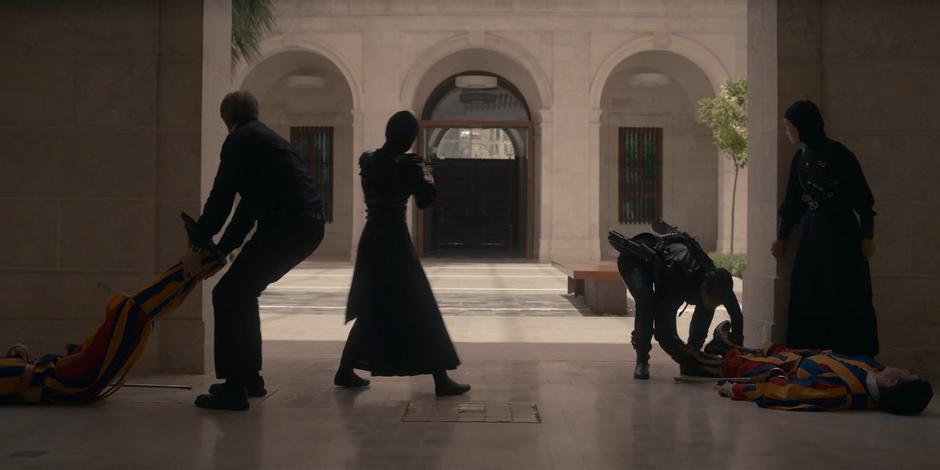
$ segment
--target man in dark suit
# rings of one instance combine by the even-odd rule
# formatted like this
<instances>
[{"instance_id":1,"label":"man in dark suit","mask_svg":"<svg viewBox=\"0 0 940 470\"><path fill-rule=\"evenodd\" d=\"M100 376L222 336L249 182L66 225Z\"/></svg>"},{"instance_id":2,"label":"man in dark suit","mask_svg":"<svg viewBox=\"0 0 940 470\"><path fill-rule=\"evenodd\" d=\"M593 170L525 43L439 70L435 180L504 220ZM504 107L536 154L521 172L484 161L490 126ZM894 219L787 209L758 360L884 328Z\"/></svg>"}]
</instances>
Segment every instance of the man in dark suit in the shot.
<instances>
[{"instance_id":1,"label":"man in dark suit","mask_svg":"<svg viewBox=\"0 0 940 470\"><path fill-rule=\"evenodd\" d=\"M324 232L323 205L305 166L290 144L258 120L258 100L245 90L227 94L221 104L221 117L230 131L221 149L221 161L209 196L198 222L203 236L211 238L219 232L231 213L236 194L241 196L232 218L218 244L219 250L226 255L241 246L249 232L257 229L213 290L213 301L215 324L215 364L217 377L226 381L211 387L208 394L200 395L194 403L201 408L244 410L249 409L248 396L265 396L266 390L260 372L262 364L260 324L258 298L263 290L313 253L322 240ZM192 248L181 257L185 275L191 277L200 273L201 257L198 248Z\"/></svg>"}]
</instances>

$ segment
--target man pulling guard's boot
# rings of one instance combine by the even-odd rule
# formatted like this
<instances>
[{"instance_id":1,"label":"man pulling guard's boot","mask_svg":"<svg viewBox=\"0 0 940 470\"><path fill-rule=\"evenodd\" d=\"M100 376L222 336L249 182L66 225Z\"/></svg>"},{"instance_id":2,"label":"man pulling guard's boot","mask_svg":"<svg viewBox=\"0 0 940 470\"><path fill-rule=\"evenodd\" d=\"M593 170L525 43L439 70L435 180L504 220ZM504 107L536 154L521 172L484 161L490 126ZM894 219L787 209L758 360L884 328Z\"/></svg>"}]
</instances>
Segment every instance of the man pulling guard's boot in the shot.
<instances>
[{"instance_id":1,"label":"man pulling guard's boot","mask_svg":"<svg viewBox=\"0 0 940 470\"><path fill-rule=\"evenodd\" d=\"M660 234L643 233L629 239L616 232L610 232L609 241L619 252L618 269L636 304L635 326L631 336L631 342L637 354L637 363L634 373L635 379L648 379L650 375L649 360L652 347L651 341L654 336L664 351L678 363L682 374L712 376L720 366L720 359L701 352L715 309L724 304L732 320L732 338L737 345L743 342L743 320L739 304L733 290L733 282L730 274L726 269L717 268L693 237L660 220L652 227ZM676 313L683 303L695 305L690 331L688 345L679 338L676 326Z\"/></svg>"},{"instance_id":2,"label":"man pulling guard's boot","mask_svg":"<svg viewBox=\"0 0 940 470\"><path fill-rule=\"evenodd\" d=\"M292 146L260 121L257 99L248 92L240 91L227 94L220 106L220 114L229 131L221 150L220 164L210 193L197 224L203 237L210 239L220 231L231 213L237 194L241 197L217 247L226 256L243 244L248 234L254 229L254 233L214 288L212 295L215 323L215 364L217 377L224 380L196 399L195 405L202 408L240 410L249 409L248 397L264 396L267 392L260 372L262 365L261 335L258 298L265 289L314 252L324 236L323 204L305 165ZM181 260L187 280L197 275L201 249L196 247L182 256Z\"/></svg>"}]
</instances>

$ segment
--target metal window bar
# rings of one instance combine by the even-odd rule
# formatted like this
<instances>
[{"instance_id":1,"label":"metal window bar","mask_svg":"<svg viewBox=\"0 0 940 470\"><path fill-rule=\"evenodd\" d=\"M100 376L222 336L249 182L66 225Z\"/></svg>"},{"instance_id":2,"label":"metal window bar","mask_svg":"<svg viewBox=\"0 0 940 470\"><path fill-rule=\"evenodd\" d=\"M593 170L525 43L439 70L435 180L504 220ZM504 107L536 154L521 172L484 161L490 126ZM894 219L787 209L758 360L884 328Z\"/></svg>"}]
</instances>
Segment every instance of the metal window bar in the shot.
<instances>
[{"instance_id":1,"label":"metal window bar","mask_svg":"<svg viewBox=\"0 0 940 470\"><path fill-rule=\"evenodd\" d=\"M334 191L333 170L333 127L291 127L290 132L291 141L301 158L306 164L310 175L314 182L316 188L323 200L325 221L329 223L333 221L333 195Z\"/></svg>"},{"instance_id":2,"label":"metal window bar","mask_svg":"<svg viewBox=\"0 0 940 470\"><path fill-rule=\"evenodd\" d=\"M641 128L625 127L619 129L619 161L618 168L619 176L618 219L621 224L646 224L654 221L662 215L662 128Z\"/></svg>"}]
</instances>

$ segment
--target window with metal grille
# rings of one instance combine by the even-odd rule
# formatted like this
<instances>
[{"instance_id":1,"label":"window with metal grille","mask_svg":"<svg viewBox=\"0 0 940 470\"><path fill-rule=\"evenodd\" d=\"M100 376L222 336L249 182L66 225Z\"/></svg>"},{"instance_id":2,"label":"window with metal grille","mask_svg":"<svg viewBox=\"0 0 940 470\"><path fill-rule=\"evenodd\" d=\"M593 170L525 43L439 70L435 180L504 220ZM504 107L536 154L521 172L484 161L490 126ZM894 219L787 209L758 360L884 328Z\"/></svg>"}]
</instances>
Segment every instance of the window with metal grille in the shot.
<instances>
[{"instance_id":1,"label":"window with metal grille","mask_svg":"<svg viewBox=\"0 0 940 470\"><path fill-rule=\"evenodd\" d=\"M301 159L307 164L309 173L313 180L316 188L323 200L324 206L324 215L327 222L332 222L333 218L333 127L290 127L290 138Z\"/></svg>"},{"instance_id":2,"label":"window with metal grille","mask_svg":"<svg viewBox=\"0 0 940 470\"><path fill-rule=\"evenodd\" d=\"M644 128L626 127L619 129L619 167L618 171L619 189L619 223L624 224L646 224L654 221L662 215L662 128Z\"/></svg>"}]
</instances>

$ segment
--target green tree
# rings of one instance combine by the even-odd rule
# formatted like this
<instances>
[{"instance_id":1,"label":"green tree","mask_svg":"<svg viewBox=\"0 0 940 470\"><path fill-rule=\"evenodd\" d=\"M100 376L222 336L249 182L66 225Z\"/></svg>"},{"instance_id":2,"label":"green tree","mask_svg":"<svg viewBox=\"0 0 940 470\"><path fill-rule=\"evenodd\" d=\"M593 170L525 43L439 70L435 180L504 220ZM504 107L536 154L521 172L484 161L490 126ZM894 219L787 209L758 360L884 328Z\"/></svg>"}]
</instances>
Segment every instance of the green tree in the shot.
<instances>
[{"instance_id":1,"label":"green tree","mask_svg":"<svg viewBox=\"0 0 940 470\"><path fill-rule=\"evenodd\" d=\"M265 33L273 31L275 27L275 22L272 10L272 0L232 0L232 29L231 52L232 68L240 61L250 62L260 51L259 46L260 42Z\"/></svg>"},{"instance_id":2,"label":"green tree","mask_svg":"<svg viewBox=\"0 0 940 470\"><path fill-rule=\"evenodd\" d=\"M712 131L715 146L729 158L734 166L734 181L732 195L731 228L731 252L734 253L734 237L736 198L739 170L747 166L748 158L747 127L747 83L745 79L735 81L730 80L723 85L718 96L711 98L704 98L699 101L699 117Z\"/></svg>"}]
</instances>

